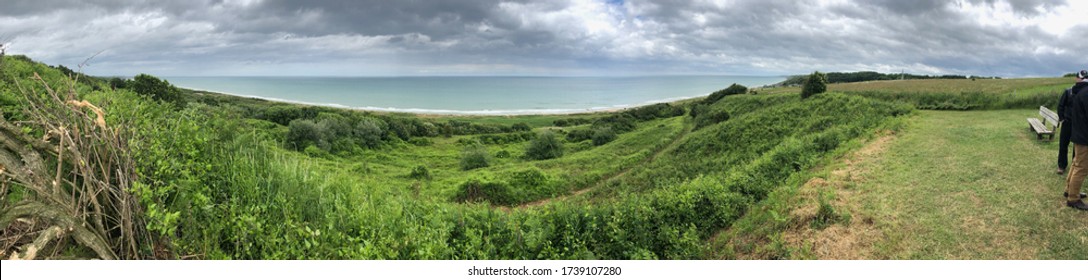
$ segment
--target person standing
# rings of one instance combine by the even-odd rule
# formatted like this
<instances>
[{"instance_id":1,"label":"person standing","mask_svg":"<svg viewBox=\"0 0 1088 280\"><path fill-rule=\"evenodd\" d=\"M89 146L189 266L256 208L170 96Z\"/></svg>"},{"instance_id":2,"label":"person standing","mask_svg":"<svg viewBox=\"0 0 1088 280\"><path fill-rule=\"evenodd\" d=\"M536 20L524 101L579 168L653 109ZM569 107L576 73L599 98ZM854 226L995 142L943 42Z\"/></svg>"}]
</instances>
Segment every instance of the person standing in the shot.
<instances>
[{"instance_id":1,"label":"person standing","mask_svg":"<svg viewBox=\"0 0 1088 280\"><path fill-rule=\"evenodd\" d=\"M1061 94L1057 108L1057 113L1059 120L1060 133L1059 138L1059 147L1056 173L1060 175L1064 174L1068 165L1068 148L1070 144L1071 131L1070 114L1070 108L1072 101L1071 95L1073 95L1072 88L1068 88ZM1084 79L1078 78L1075 80L1079 83Z\"/></svg>"},{"instance_id":2,"label":"person standing","mask_svg":"<svg viewBox=\"0 0 1088 280\"><path fill-rule=\"evenodd\" d=\"M1071 88L1072 96L1072 101L1070 109L1071 124L1071 132L1070 141L1074 143L1074 154L1072 168L1067 177L1065 197L1066 197L1066 205L1075 209L1084 211L1088 211L1088 206L1082 200L1080 191L1086 176L1088 176L1088 145L1088 80L1088 70L1081 70L1077 75L1077 83Z\"/></svg>"}]
</instances>

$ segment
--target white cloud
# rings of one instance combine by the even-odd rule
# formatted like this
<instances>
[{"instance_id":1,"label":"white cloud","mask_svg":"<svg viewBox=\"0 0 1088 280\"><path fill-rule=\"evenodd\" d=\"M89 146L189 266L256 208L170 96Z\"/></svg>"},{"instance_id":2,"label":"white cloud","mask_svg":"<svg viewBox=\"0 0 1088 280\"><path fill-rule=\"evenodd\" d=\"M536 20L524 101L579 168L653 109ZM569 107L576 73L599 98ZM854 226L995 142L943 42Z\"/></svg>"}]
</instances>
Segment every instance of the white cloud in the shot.
<instances>
[{"instance_id":1,"label":"white cloud","mask_svg":"<svg viewBox=\"0 0 1088 280\"><path fill-rule=\"evenodd\" d=\"M261 73L298 74L328 73L370 75L437 73L506 74L531 73L627 73L790 74L822 71L878 71L1022 76L1057 74L1086 63L1076 54L1087 47L1083 42L1088 23L1081 20L1088 11L1088 1L1072 1L1060 6L1052 0L1024 1L963 0L955 2L933 1L873 1L821 0L804 4L764 0L628 1L580 0L534 1L508 0L456 0L420 3L405 1L326 1L258 0L204 1L164 3L122 0L97 3L93 1L78 2L67 9L27 6L0 12L0 38L13 41L8 53L23 53L52 64L73 65L103 49L94 70L104 74L162 71L163 75L202 73L256 74Z\"/></svg>"}]
</instances>

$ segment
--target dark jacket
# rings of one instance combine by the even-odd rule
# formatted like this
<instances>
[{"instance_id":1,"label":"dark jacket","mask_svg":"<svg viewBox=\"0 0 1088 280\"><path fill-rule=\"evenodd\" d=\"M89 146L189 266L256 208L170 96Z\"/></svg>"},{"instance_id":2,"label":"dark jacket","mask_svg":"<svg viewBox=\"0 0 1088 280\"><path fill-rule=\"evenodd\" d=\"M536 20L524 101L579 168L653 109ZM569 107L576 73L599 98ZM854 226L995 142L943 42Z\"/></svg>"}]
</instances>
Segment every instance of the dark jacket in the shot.
<instances>
[{"instance_id":1,"label":"dark jacket","mask_svg":"<svg viewBox=\"0 0 1088 280\"><path fill-rule=\"evenodd\" d=\"M1071 118L1070 110L1072 102L1072 98L1070 98L1072 94L1071 88L1066 88L1063 92L1060 97L1059 102L1056 109L1056 112L1060 121L1065 121Z\"/></svg>"},{"instance_id":2,"label":"dark jacket","mask_svg":"<svg viewBox=\"0 0 1088 280\"><path fill-rule=\"evenodd\" d=\"M1071 106L1069 109L1070 117L1072 124L1071 142L1081 145L1088 145L1088 82L1079 82L1072 87L1071 92L1073 92Z\"/></svg>"}]
</instances>

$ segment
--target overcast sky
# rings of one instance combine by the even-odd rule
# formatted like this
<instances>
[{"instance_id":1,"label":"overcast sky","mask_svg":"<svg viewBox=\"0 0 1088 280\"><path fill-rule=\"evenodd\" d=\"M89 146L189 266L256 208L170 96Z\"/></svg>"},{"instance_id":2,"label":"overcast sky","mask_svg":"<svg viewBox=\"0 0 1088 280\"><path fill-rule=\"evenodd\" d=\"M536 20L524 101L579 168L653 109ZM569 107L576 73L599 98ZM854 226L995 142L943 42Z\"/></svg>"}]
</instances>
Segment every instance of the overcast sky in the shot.
<instances>
[{"instance_id":1,"label":"overcast sky","mask_svg":"<svg viewBox=\"0 0 1088 280\"><path fill-rule=\"evenodd\" d=\"M95 1L5 0L0 5L0 41L7 42L9 53L26 55L49 64L76 65L101 51L84 70L93 75L131 75L143 73L165 76L266 75L361 76L442 75L639 75L674 74L780 75L825 71L867 71L1000 76L1055 76L1088 67L1088 0L979 0L957 1L929 0L822 1L636 0L557 0L553 1L457 0L446 1L390 0L298 0L197 0L175 1L112 0Z\"/></svg>"}]
</instances>

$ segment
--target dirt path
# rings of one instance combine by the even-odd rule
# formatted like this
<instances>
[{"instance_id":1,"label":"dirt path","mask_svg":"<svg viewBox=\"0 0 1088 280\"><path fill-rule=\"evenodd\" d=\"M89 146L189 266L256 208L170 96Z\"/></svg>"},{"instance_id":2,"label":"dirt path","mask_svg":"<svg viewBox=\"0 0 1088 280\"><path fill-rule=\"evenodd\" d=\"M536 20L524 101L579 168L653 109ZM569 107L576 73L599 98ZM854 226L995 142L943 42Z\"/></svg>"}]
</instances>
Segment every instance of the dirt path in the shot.
<instances>
[{"instance_id":1,"label":"dirt path","mask_svg":"<svg viewBox=\"0 0 1088 280\"><path fill-rule=\"evenodd\" d=\"M594 190L610 181L624 176L635 168L652 162L664 153L673 149L679 144L681 139L683 139L692 131L693 125L685 123L682 131L677 136L673 138L671 142L638 162L620 170L620 171L604 177L599 180L591 186L576 190L566 195L538 200L522 204L514 208L528 208L535 207L580 196L590 191Z\"/></svg>"},{"instance_id":2,"label":"dirt path","mask_svg":"<svg viewBox=\"0 0 1088 280\"><path fill-rule=\"evenodd\" d=\"M789 217L795 224L783 233L783 241L792 247L799 248L807 246L811 249L810 256L819 259L871 259L873 244L886 237L882 231L875 226L873 217L862 214L857 198L858 189L854 187L859 182L866 180L866 171L861 167L865 161L881 156L895 138L895 134L886 134L871 141L866 145L845 157L842 161L842 166L831 171L826 179L817 177L811 179L802 186L799 192L802 201L809 202L790 212ZM822 229L816 229L808 226L817 218L820 206L818 202L821 195L829 195L834 198L827 202L838 211L852 214L850 221L832 224Z\"/></svg>"}]
</instances>

